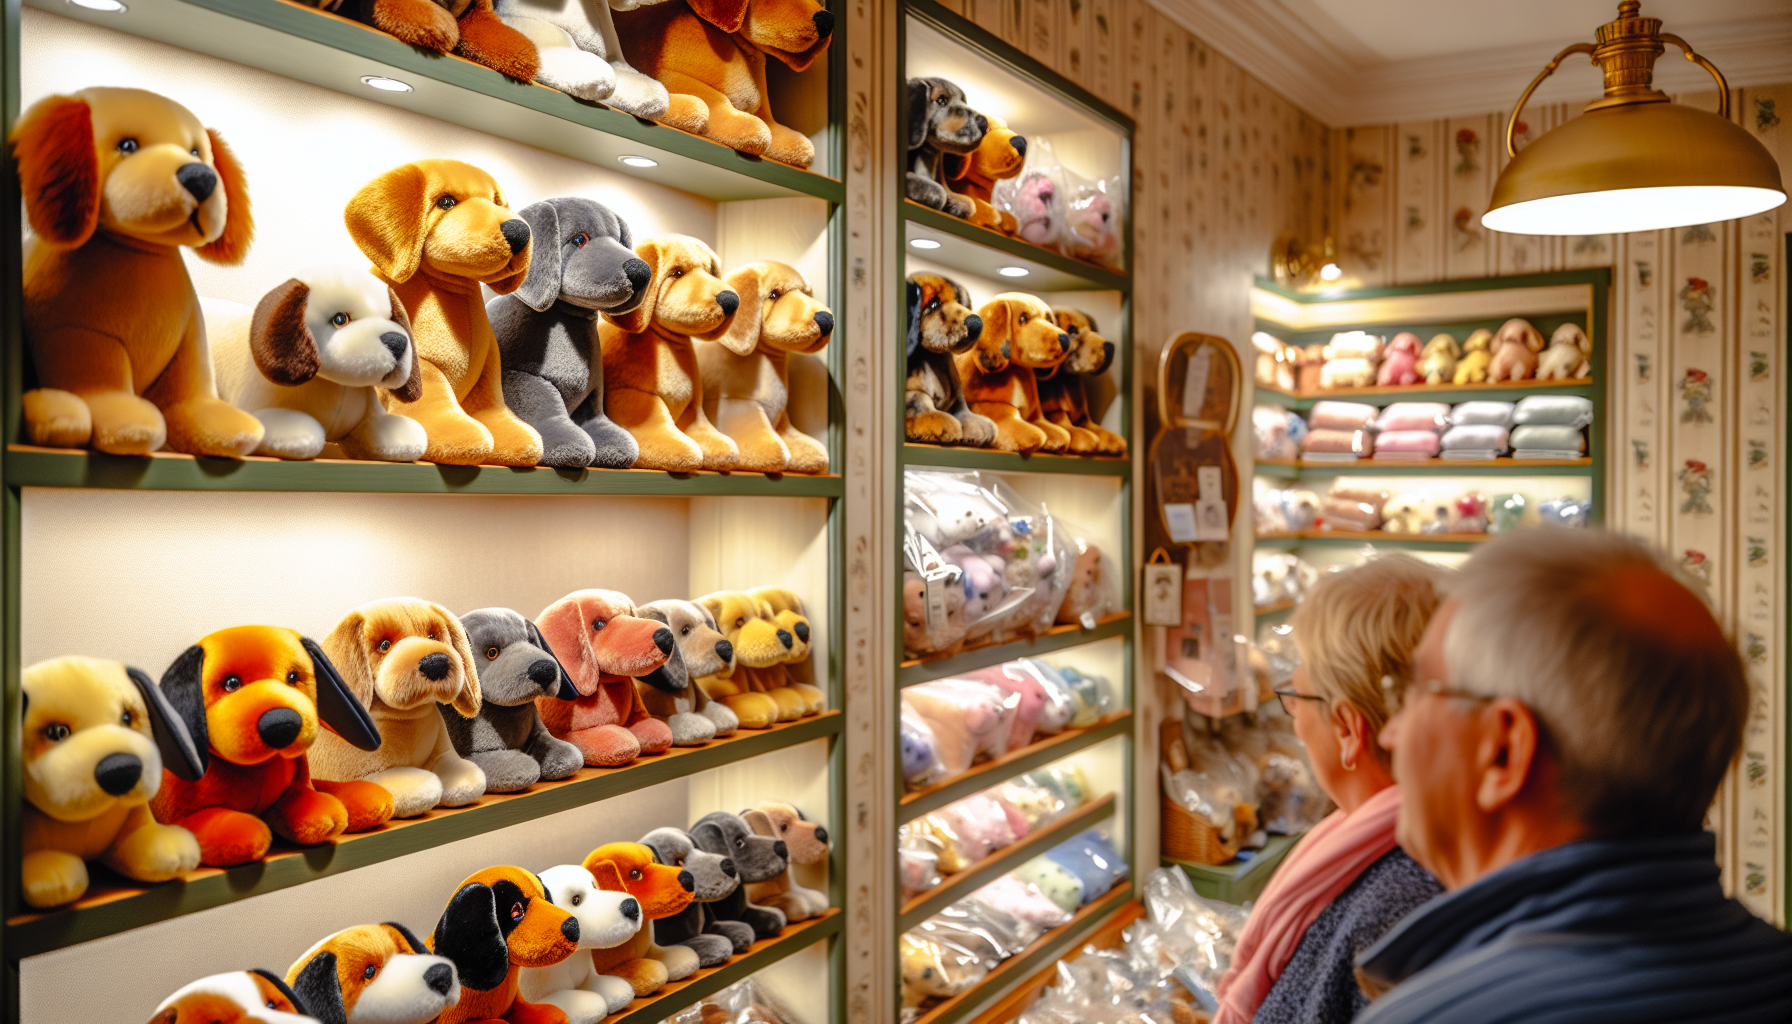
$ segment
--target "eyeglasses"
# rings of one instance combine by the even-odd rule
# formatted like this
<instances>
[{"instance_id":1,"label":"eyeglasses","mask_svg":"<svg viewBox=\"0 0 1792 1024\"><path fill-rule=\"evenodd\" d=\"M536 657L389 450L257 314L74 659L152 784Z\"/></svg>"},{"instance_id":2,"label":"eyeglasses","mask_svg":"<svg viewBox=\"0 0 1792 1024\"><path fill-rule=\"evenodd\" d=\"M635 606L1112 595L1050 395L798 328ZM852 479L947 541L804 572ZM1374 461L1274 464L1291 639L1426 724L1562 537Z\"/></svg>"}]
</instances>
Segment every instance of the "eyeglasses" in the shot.
<instances>
[{"instance_id":1,"label":"eyeglasses","mask_svg":"<svg viewBox=\"0 0 1792 1024\"><path fill-rule=\"evenodd\" d=\"M1290 704L1290 699L1314 701L1323 705L1328 703L1327 698L1318 695L1306 694L1301 693L1291 688L1273 690L1287 715L1291 718L1295 715L1295 704Z\"/></svg>"},{"instance_id":2,"label":"eyeglasses","mask_svg":"<svg viewBox=\"0 0 1792 1024\"><path fill-rule=\"evenodd\" d=\"M1416 687L1432 695L1478 702L1494 701L1494 696L1451 687L1439 680L1429 679L1417 684L1405 683L1390 675L1384 675L1380 681L1388 711L1390 716L1399 713L1409 692Z\"/></svg>"}]
</instances>

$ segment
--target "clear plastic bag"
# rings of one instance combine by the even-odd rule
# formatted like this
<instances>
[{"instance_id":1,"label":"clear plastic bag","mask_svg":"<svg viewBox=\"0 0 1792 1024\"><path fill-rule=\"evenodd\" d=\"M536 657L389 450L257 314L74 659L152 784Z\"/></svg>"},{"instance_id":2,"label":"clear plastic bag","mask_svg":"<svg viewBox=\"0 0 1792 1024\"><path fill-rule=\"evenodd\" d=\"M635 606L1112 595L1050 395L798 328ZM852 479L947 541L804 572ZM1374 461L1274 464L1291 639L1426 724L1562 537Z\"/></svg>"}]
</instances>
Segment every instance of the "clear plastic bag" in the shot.
<instances>
[{"instance_id":1,"label":"clear plastic bag","mask_svg":"<svg viewBox=\"0 0 1792 1024\"><path fill-rule=\"evenodd\" d=\"M1258 789L1261 825L1267 833L1285 835L1298 835L1313 827L1329 813L1332 805L1330 800L1319 787L1310 765L1305 757L1272 750L1267 756Z\"/></svg>"},{"instance_id":2,"label":"clear plastic bag","mask_svg":"<svg viewBox=\"0 0 1792 1024\"><path fill-rule=\"evenodd\" d=\"M917 928L906 933L899 939L899 956L901 967L901 1002L905 1021L917 1017L920 1008L934 1001L951 997L981 982L993 965L976 955L960 949L952 942Z\"/></svg>"},{"instance_id":3,"label":"clear plastic bag","mask_svg":"<svg viewBox=\"0 0 1792 1024\"><path fill-rule=\"evenodd\" d=\"M992 191L992 204L998 211L1012 214L1016 219L1018 237L1033 244L1056 250L1062 246L1065 237L1068 194L1065 175L1048 138L1030 136L1024 169L1019 176L996 183Z\"/></svg>"},{"instance_id":4,"label":"clear plastic bag","mask_svg":"<svg viewBox=\"0 0 1792 1024\"><path fill-rule=\"evenodd\" d=\"M1069 922L1072 915L1049 899L1035 886L1008 872L976 891L970 899L989 905L1032 925L1041 931L1056 927Z\"/></svg>"},{"instance_id":5,"label":"clear plastic bag","mask_svg":"<svg viewBox=\"0 0 1792 1024\"><path fill-rule=\"evenodd\" d=\"M1043 933L1043 929L995 903L977 899L975 893L952 904L923 924L937 934L951 935L964 946L998 962L1019 954Z\"/></svg>"},{"instance_id":6,"label":"clear plastic bag","mask_svg":"<svg viewBox=\"0 0 1792 1024\"><path fill-rule=\"evenodd\" d=\"M1175 977L1197 995L1209 1011L1218 1008L1214 995L1219 979L1231 965L1233 952L1250 914L1248 909L1201 898L1185 873L1176 868L1162 868L1152 871L1143 884L1143 898L1148 920L1166 956L1176 961Z\"/></svg>"},{"instance_id":7,"label":"clear plastic bag","mask_svg":"<svg viewBox=\"0 0 1792 1024\"><path fill-rule=\"evenodd\" d=\"M898 856L899 876L906 898L930 890L943 883L944 877L938 866L944 843L928 828L911 821L898 827Z\"/></svg>"},{"instance_id":8,"label":"clear plastic bag","mask_svg":"<svg viewBox=\"0 0 1792 1024\"><path fill-rule=\"evenodd\" d=\"M906 784L911 788L920 788L941 780L948 774L945 766L938 756L937 742L928 721L904 703L900 716L900 749L902 768Z\"/></svg>"},{"instance_id":9,"label":"clear plastic bag","mask_svg":"<svg viewBox=\"0 0 1792 1024\"><path fill-rule=\"evenodd\" d=\"M1086 629L1093 629L1101 618L1119 609L1121 600L1119 575L1110 556L1089 533L1059 519L1060 526L1070 535L1074 559L1070 583L1055 617L1058 623L1080 625Z\"/></svg>"},{"instance_id":10,"label":"clear plastic bag","mask_svg":"<svg viewBox=\"0 0 1792 1024\"><path fill-rule=\"evenodd\" d=\"M1083 882L1082 902L1086 904L1108 893L1121 881L1130 877L1130 866L1115 850L1110 836L1098 830L1091 830L1053 848L1044 855L1049 859L1063 866Z\"/></svg>"},{"instance_id":11,"label":"clear plastic bag","mask_svg":"<svg viewBox=\"0 0 1792 1024\"><path fill-rule=\"evenodd\" d=\"M981 861L997 851L1014 844L1017 840L1006 810L995 797L986 793L979 793L948 805L935 813L958 838L960 854L970 863Z\"/></svg>"},{"instance_id":12,"label":"clear plastic bag","mask_svg":"<svg viewBox=\"0 0 1792 1024\"><path fill-rule=\"evenodd\" d=\"M966 642L987 642L996 631L1039 619L1043 612L1031 599L1040 586L1056 592L1071 587L1074 553L1067 545L1054 539L1054 529L1046 512L1021 498L1007 483L994 475L911 469L905 472L905 526L924 543L904 540L924 554L929 548L962 573Z\"/></svg>"},{"instance_id":13,"label":"clear plastic bag","mask_svg":"<svg viewBox=\"0 0 1792 1024\"><path fill-rule=\"evenodd\" d=\"M1061 788L1044 784L1032 772L1004 782L994 790L999 800L1019 814L1026 823L1029 832L1048 824L1064 814L1071 806L1066 800Z\"/></svg>"},{"instance_id":14,"label":"clear plastic bag","mask_svg":"<svg viewBox=\"0 0 1792 1024\"><path fill-rule=\"evenodd\" d=\"M1118 270L1123 269L1123 249L1121 231L1124 224L1126 200L1123 190L1124 182L1118 175L1089 181L1076 180L1068 195L1062 250L1065 255ZM1074 177L1066 171L1066 179Z\"/></svg>"},{"instance_id":15,"label":"clear plastic bag","mask_svg":"<svg viewBox=\"0 0 1792 1024\"><path fill-rule=\"evenodd\" d=\"M901 695L902 705L930 726L935 742L935 752L948 778L963 773L981 756L998 757L1006 752L1019 702L1018 697L989 684L966 679L942 679L905 688Z\"/></svg>"},{"instance_id":16,"label":"clear plastic bag","mask_svg":"<svg viewBox=\"0 0 1792 1024\"><path fill-rule=\"evenodd\" d=\"M1277 405L1261 404L1252 409L1252 422L1256 453L1258 460L1288 460L1297 458L1300 450L1300 439L1306 435L1306 423L1301 417Z\"/></svg>"}]
</instances>

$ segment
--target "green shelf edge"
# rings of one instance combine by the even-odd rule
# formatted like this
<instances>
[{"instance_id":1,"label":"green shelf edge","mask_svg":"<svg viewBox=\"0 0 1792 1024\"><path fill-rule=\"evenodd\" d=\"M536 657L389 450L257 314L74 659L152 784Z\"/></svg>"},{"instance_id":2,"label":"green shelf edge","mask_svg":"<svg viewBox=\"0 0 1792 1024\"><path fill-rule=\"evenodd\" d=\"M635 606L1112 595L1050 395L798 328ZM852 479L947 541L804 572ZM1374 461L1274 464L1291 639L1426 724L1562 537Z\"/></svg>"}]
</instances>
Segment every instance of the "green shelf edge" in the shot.
<instances>
[{"instance_id":1,"label":"green shelf edge","mask_svg":"<svg viewBox=\"0 0 1792 1024\"><path fill-rule=\"evenodd\" d=\"M44 451L13 448L6 451L5 476L7 486L157 490L540 495L602 495L843 497L845 481L837 476L696 473L685 475L636 470L572 470L341 461L239 460L162 455L137 457L75 451Z\"/></svg>"},{"instance_id":2,"label":"green shelf edge","mask_svg":"<svg viewBox=\"0 0 1792 1024\"><path fill-rule=\"evenodd\" d=\"M1381 407L1398 402L1444 402L1452 404L1469 401L1513 401L1535 395L1567 395L1592 399L1599 388L1599 384L1552 385L1541 383L1533 386L1487 389L1417 386L1395 393L1352 394L1349 388L1321 396L1293 396L1274 389L1255 387L1254 404L1270 404L1301 410L1309 409L1319 401L1340 401L1373 405Z\"/></svg>"},{"instance_id":3,"label":"green shelf edge","mask_svg":"<svg viewBox=\"0 0 1792 1024\"><path fill-rule=\"evenodd\" d=\"M1369 531L1361 533L1342 533L1327 537L1297 538L1263 538L1256 541L1255 546L1284 550L1295 549L1308 545L1331 547L1370 545L1400 550L1457 551L1471 551L1485 541L1429 541L1422 537Z\"/></svg>"},{"instance_id":4,"label":"green shelf edge","mask_svg":"<svg viewBox=\"0 0 1792 1024\"><path fill-rule=\"evenodd\" d=\"M1052 738L1039 745L1041 749L1003 765L999 769L971 774L915 799L899 801L896 816L899 826L955 801L993 787L1012 778L1061 759L1117 736L1130 735L1133 727L1133 714L1129 708L1116 713L1111 719L1072 736Z\"/></svg>"},{"instance_id":5,"label":"green shelf edge","mask_svg":"<svg viewBox=\"0 0 1792 1024\"><path fill-rule=\"evenodd\" d=\"M1602 470L1595 462L1576 465L1514 463L1496 466L1472 465L1452 465L1447 463L1380 461L1365 459L1354 463L1295 466L1282 463L1254 463L1254 471L1259 475L1286 478L1351 475L1410 476L1594 476Z\"/></svg>"},{"instance_id":6,"label":"green shelf edge","mask_svg":"<svg viewBox=\"0 0 1792 1024\"><path fill-rule=\"evenodd\" d=\"M1129 275L1071 258L1051 250L973 224L905 198L900 205L900 218L955 237L964 241L1042 265L1087 284L1089 291L1112 290L1130 294L1131 280ZM1025 281L1016 280L1015 290L1025 290Z\"/></svg>"},{"instance_id":7,"label":"green shelf edge","mask_svg":"<svg viewBox=\"0 0 1792 1024\"><path fill-rule=\"evenodd\" d=\"M1292 850L1302 836L1273 836L1251 861L1229 867L1203 864L1165 857L1161 860L1164 865L1182 869L1203 897L1241 905L1259 895L1281 863Z\"/></svg>"},{"instance_id":8,"label":"green shelf edge","mask_svg":"<svg viewBox=\"0 0 1792 1024\"><path fill-rule=\"evenodd\" d=\"M652 1024L670 1018L675 1013L765 968L818 942L835 937L841 932L844 914L836 907L827 916L814 922L800 922L785 927L802 929L796 933L774 939L761 949L732 957L726 964L698 975L673 990L654 997L639 1008L605 1018L600 1024ZM675 998L676 1006L667 1005Z\"/></svg>"},{"instance_id":9,"label":"green shelf edge","mask_svg":"<svg viewBox=\"0 0 1792 1024\"><path fill-rule=\"evenodd\" d=\"M5 927L5 959L14 961L342 873L608 799L810 741L839 735L844 727L844 713L831 711L766 732L753 733L674 757L645 759L623 770L514 797L489 805L428 819L387 832L351 837L347 841L310 847L297 854L235 867L189 882L171 882L152 886L139 894L83 908L54 913Z\"/></svg>"},{"instance_id":10,"label":"green shelf edge","mask_svg":"<svg viewBox=\"0 0 1792 1024\"><path fill-rule=\"evenodd\" d=\"M1118 636L1129 636L1133 625L1131 612L1121 612L1119 617L1100 623L1094 629L1075 629L1038 638L981 648L950 657L926 661L897 669L897 683L900 688L1026 657L1033 657Z\"/></svg>"},{"instance_id":11,"label":"green shelf edge","mask_svg":"<svg viewBox=\"0 0 1792 1024\"><path fill-rule=\"evenodd\" d=\"M1042 473L1124 477L1131 474L1131 460L1124 458L1099 458L1045 454L1024 454L984 449L925 445L904 442L901 451L901 461L905 466L984 470L1000 472Z\"/></svg>"}]
</instances>

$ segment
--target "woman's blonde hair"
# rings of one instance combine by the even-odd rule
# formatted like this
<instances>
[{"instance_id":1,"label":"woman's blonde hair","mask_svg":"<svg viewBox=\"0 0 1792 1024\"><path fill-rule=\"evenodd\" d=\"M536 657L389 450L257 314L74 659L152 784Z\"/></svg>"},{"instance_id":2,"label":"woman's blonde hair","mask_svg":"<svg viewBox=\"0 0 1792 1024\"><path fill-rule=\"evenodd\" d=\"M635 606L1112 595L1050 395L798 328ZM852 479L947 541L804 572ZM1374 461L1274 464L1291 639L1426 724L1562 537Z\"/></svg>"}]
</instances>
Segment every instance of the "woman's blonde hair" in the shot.
<instances>
[{"instance_id":1,"label":"woman's blonde hair","mask_svg":"<svg viewBox=\"0 0 1792 1024\"><path fill-rule=\"evenodd\" d=\"M1373 736L1387 723L1389 712L1380 679L1386 675L1402 681L1409 675L1415 651L1431 618L1441 603L1447 570L1405 553L1379 555L1356 567L1322 576L1293 616L1294 633L1313 693L1326 698L1333 708L1347 702L1366 718ZM1372 743L1374 755L1385 762L1389 755Z\"/></svg>"}]
</instances>

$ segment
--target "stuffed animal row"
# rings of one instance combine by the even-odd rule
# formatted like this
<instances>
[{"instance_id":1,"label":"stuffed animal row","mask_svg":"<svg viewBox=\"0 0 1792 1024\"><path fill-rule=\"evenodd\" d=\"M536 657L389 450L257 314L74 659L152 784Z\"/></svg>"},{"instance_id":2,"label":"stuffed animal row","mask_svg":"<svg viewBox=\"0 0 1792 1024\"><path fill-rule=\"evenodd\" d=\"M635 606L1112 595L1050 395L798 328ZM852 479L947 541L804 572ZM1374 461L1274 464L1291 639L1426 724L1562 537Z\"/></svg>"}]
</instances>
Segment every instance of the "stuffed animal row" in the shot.
<instances>
[{"instance_id":1,"label":"stuffed animal row","mask_svg":"<svg viewBox=\"0 0 1792 1024\"><path fill-rule=\"evenodd\" d=\"M1553 331L1546 348L1542 334L1527 320L1513 317L1496 330L1476 328L1460 345L1454 335L1443 331L1422 344L1417 333L1401 332L1386 340L1363 331L1340 332L1328 344L1301 349L1285 343L1265 332L1257 332L1252 339L1257 352L1255 378L1258 385L1291 392L1371 386L1445 386L1521 380L1587 380L1590 376L1591 341L1577 323L1565 322Z\"/></svg>"},{"instance_id":2,"label":"stuffed animal row","mask_svg":"<svg viewBox=\"0 0 1792 1024\"><path fill-rule=\"evenodd\" d=\"M1004 292L974 310L966 288L938 274L915 274L907 280L907 363L905 435L912 442L996 448L1005 451L1121 456L1127 451L1124 439L1092 420L1085 379L1105 372L1115 359L1116 346L1099 334L1094 319L1072 308L1052 309L1034 295Z\"/></svg>"}]
</instances>

